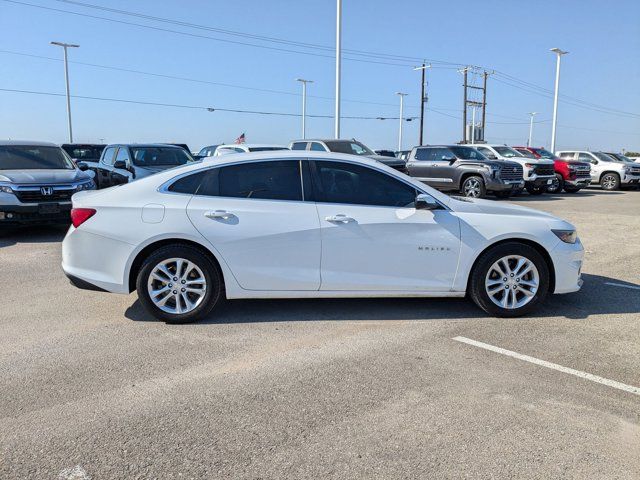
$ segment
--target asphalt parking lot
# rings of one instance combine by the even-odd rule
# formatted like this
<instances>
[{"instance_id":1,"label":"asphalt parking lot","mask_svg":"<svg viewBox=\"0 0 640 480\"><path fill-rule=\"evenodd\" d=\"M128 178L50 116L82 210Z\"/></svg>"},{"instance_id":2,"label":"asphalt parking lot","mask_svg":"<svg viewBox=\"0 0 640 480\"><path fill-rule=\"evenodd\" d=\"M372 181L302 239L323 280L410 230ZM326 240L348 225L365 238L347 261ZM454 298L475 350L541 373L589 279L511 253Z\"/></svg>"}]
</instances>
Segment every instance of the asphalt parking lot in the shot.
<instances>
[{"instance_id":1,"label":"asphalt parking lot","mask_svg":"<svg viewBox=\"0 0 640 480\"><path fill-rule=\"evenodd\" d=\"M514 202L548 211L575 223L585 247L584 286L579 293L552 297L535 317L519 319L488 318L470 302L458 299L233 301L204 323L174 326L154 321L144 313L135 295L119 296L77 290L68 283L59 266L63 229L31 228L0 234L0 330L0 478L393 478L637 478L640 474L640 302L640 191L608 192L592 188L575 195L521 196ZM529 357L578 371L571 373L532 361ZM528 359L485 348L482 344L526 355Z\"/></svg>"}]
</instances>

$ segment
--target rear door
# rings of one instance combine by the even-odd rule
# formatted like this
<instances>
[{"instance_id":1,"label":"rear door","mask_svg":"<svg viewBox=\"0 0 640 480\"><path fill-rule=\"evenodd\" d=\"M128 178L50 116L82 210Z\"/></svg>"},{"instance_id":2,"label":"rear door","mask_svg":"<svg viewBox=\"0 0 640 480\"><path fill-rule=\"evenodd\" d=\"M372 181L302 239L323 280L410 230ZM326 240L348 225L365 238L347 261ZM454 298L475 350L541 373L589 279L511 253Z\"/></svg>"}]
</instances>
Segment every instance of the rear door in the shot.
<instances>
[{"instance_id":1,"label":"rear door","mask_svg":"<svg viewBox=\"0 0 640 480\"><path fill-rule=\"evenodd\" d=\"M411 176L416 178L432 186L439 188L451 188L453 182L451 172L450 173L452 161L455 161L455 157L449 149L440 147L430 147L420 148L416 148L415 156L407 162L407 167Z\"/></svg>"},{"instance_id":2,"label":"rear door","mask_svg":"<svg viewBox=\"0 0 640 480\"><path fill-rule=\"evenodd\" d=\"M321 291L418 291L445 292L451 290L457 267L460 249L459 220L447 210L416 210L414 206L417 191L414 187L384 172L364 165L338 161L313 161L314 176L322 236Z\"/></svg>"},{"instance_id":3,"label":"rear door","mask_svg":"<svg viewBox=\"0 0 640 480\"><path fill-rule=\"evenodd\" d=\"M221 255L242 288L249 290L269 291L278 290L318 290L320 286L320 266L321 244L318 215L316 207L303 187L303 176L308 177L308 164L303 160L270 160L266 161L244 162L211 169L187 208L188 215L195 227Z\"/></svg>"}]
</instances>

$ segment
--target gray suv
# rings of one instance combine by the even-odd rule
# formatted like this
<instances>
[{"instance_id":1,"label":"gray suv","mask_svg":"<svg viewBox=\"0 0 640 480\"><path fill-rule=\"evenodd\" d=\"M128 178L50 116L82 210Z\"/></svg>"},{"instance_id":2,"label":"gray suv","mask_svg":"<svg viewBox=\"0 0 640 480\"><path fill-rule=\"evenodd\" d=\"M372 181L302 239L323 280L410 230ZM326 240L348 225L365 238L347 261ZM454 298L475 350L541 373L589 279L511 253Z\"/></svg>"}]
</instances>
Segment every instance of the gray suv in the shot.
<instances>
[{"instance_id":1,"label":"gray suv","mask_svg":"<svg viewBox=\"0 0 640 480\"><path fill-rule=\"evenodd\" d=\"M60 147L52 143L12 141L0 141L0 224L55 223L70 223L71 196L78 191L95 189L93 173L87 172L87 165L80 162L76 165Z\"/></svg>"},{"instance_id":2,"label":"gray suv","mask_svg":"<svg viewBox=\"0 0 640 480\"><path fill-rule=\"evenodd\" d=\"M467 146L454 145L450 146L432 146L414 147L409 156L407 163L407 168L411 176L435 188L445 191L457 191L468 197L484 197L488 191L500 198L507 198L523 189L524 185L522 166L516 162L504 161L491 161L475 149Z\"/></svg>"}]
</instances>

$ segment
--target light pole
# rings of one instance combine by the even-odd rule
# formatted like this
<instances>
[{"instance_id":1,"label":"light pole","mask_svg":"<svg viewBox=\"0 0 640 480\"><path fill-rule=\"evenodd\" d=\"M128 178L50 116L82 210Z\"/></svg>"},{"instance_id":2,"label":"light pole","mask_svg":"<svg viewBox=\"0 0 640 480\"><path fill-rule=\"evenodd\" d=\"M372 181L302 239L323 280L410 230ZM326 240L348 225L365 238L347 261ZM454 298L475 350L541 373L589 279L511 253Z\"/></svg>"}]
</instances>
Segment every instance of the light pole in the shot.
<instances>
[{"instance_id":1,"label":"light pole","mask_svg":"<svg viewBox=\"0 0 640 480\"><path fill-rule=\"evenodd\" d=\"M555 85L554 100L553 114L552 127L551 150L552 153L555 153L556 139L557 113L558 100L559 90L560 70L561 56L570 53L557 48L553 48L549 50L557 54Z\"/></svg>"},{"instance_id":2,"label":"light pole","mask_svg":"<svg viewBox=\"0 0 640 480\"><path fill-rule=\"evenodd\" d=\"M529 113L530 117L530 124L529 135L527 145L529 147L533 146L532 145L532 138L533 126L534 116L538 113L536 112L531 112Z\"/></svg>"},{"instance_id":3,"label":"light pole","mask_svg":"<svg viewBox=\"0 0 640 480\"><path fill-rule=\"evenodd\" d=\"M398 152L402 150L403 125L403 119L404 121L403 114L404 116L403 107L403 102L404 96L408 95L405 93L400 92L396 92L396 93L400 98L400 103L399 126L398 148Z\"/></svg>"},{"instance_id":4,"label":"light pole","mask_svg":"<svg viewBox=\"0 0 640 480\"><path fill-rule=\"evenodd\" d=\"M302 139L306 139L306 95L307 83L313 83L313 81L300 78L298 78L295 80L302 83Z\"/></svg>"},{"instance_id":5,"label":"light pole","mask_svg":"<svg viewBox=\"0 0 640 480\"><path fill-rule=\"evenodd\" d=\"M419 141L419 145L422 146L423 144L424 117L424 108L428 98L425 89L426 81L425 83L426 69L431 67L431 64L427 65L424 62L421 67L416 67L412 70L422 70L421 81L421 103L420 120Z\"/></svg>"},{"instance_id":6,"label":"light pole","mask_svg":"<svg viewBox=\"0 0 640 480\"><path fill-rule=\"evenodd\" d=\"M341 76L341 20L342 0L336 0L337 13L336 14L336 46L335 87L335 124L334 137L339 140L340 136L340 98Z\"/></svg>"},{"instance_id":7,"label":"light pole","mask_svg":"<svg viewBox=\"0 0 640 480\"><path fill-rule=\"evenodd\" d=\"M79 45L53 41L49 44L63 47L64 55L64 63L65 75L66 89L67 111L68 117L69 143L73 143L72 123L71 116L70 93L69 81L68 66L68 61L67 48L78 48Z\"/></svg>"}]
</instances>

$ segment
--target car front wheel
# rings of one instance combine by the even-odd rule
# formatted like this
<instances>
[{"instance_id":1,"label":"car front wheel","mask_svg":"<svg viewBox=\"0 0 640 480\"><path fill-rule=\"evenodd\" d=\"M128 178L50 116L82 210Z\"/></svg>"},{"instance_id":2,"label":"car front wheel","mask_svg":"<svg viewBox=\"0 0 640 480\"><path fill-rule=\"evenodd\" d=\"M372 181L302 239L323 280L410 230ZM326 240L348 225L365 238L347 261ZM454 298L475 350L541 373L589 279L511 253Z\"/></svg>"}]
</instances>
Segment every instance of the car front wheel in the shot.
<instances>
[{"instance_id":1,"label":"car front wheel","mask_svg":"<svg viewBox=\"0 0 640 480\"><path fill-rule=\"evenodd\" d=\"M483 198L486 193L486 188L483 179L479 176L470 176L465 179L461 187L461 193L466 197L479 198Z\"/></svg>"},{"instance_id":2,"label":"car front wheel","mask_svg":"<svg viewBox=\"0 0 640 480\"><path fill-rule=\"evenodd\" d=\"M546 187L547 192L550 193L554 194L559 193L563 190L564 186L564 181L561 175L557 174L556 175L551 184Z\"/></svg>"},{"instance_id":3,"label":"car front wheel","mask_svg":"<svg viewBox=\"0 0 640 480\"><path fill-rule=\"evenodd\" d=\"M221 300L223 293L223 285L222 276L216 264L208 256L198 249L187 245L168 245L160 248L144 260L137 277L136 287L139 298L145 309L155 317L170 323L187 323L199 320L208 314Z\"/></svg>"},{"instance_id":4,"label":"car front wheel","mask_svg":"<svg viewBox=\"0 0 640 480\"><path fill-rule=\"evenodd\" d=\"M601 179L601 183L602 189L610 191L614 191L620 189L620 176L615 173L606 173Z\"/></svg>"},{"instance_id":5,"label":"car front wheel","mask_svg":"<svg viewBox=\"0 0 640 480\"><path fill-rule=\"evenodd\" d=\"M550 276L549 269L545 260L539 252L532 246L517 242L507 242L493 247L482 254L477 260L470 277L468 293L471 298L481 309L490 314L499 317L515 317L524 315L537 308L547 295L550 283Z\"/></svg>"}]
</instances>

